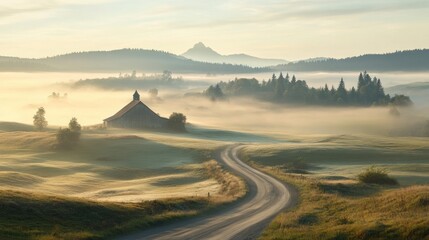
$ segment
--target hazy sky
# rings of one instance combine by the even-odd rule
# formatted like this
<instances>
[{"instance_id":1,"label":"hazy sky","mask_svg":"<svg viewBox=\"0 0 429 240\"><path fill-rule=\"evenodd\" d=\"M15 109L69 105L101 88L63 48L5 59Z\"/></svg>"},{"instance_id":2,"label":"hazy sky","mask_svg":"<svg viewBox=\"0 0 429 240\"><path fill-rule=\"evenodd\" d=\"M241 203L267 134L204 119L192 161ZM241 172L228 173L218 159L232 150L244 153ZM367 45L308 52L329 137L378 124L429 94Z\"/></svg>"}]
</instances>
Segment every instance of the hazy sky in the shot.
<instances>
[{"instance_id":1,"label":"hazy sky","mask_svg":"<svg viewBox=\"0 0 429 240\"><path fill-rule=\"evenodd\" d=\"M177 54L181 54L197 42L201 41L223 54L245 53L262 57L274 57L292 60L317 56L336 57L344 57L366 53L378 53L417 48L429 48L429 0L280 0L238 0L218 1L198 0L194 1L180 0L7 0L0 0L0 55L28 57L41 57L75 51L98 50L106 50L122 48L140 48L165 50Z\"/></svg>"}]
</instances>

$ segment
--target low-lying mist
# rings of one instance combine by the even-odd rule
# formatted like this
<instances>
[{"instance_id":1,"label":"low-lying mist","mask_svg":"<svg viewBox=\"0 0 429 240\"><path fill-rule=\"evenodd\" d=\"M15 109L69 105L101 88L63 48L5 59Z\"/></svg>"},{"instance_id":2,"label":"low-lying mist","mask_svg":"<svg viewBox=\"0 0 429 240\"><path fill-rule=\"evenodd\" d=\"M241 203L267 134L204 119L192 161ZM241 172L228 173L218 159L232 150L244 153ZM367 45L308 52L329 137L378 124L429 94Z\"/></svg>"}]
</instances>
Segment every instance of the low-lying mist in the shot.
<instances>
[{"instance_id":1,"label":"low-lying mist","mask_svg":"<svg viewBox=\"0 0 429 240\"><path fill-rule=\"evenodd\" d=\"M160 90L156 98L150 95L147 89L138 89L141 95L141 100L157 113L167 118L172 112L181 112L187 116L188 122L202 126L221 129L272 134L370 134L403 135L419 133L429 115L428 109L416 111L412 108L399 109L400 115L392 114L388 107L371 107L367 108L345 107L338 108L332 107L303 107L279 105L247 99L235 99L214 102L202 97L184 97L186 90L180 89ZM50 126L65 126L72 117L76 117L82 125L90 125L102 123L104 119L114 114L131 101L134 89L115 91L96 88L71 88L61 83L72 83L74 79L97 76L106 76L101 74L88 75L84 76L57 74L46 75L40 74L15 75L3 73L2 77L9 80L1 82L0 109L0 120L32 124L32 118L38 107L45 106L47 119ZM52 92L59 93L59 97L52 97Z\"/></svg>"},{"instance_id":2,"label":"low-lying mist","mask_svg":"<svg viewBox=\"0 0 429 240\"><path fill-rule=\"evenodd\" d=\"M390 108L386 107L373 107L367 108L345 107L338 108L332 107L310 107L288 106L265 103L258 102L254 100L244 99L233 99L229 101L221 102L212 102L208 100L199 98L195 99L185 99L168 103L166 102L159 104L160 108L173 110L180 109L187 115L190 122L202 125L232 130L276 134L353 134L414 135L416 129L423 127L424 121L429 116L416 112L411 108L398 109L399 115L392 114Z\"/></svg>"}]
</instances>

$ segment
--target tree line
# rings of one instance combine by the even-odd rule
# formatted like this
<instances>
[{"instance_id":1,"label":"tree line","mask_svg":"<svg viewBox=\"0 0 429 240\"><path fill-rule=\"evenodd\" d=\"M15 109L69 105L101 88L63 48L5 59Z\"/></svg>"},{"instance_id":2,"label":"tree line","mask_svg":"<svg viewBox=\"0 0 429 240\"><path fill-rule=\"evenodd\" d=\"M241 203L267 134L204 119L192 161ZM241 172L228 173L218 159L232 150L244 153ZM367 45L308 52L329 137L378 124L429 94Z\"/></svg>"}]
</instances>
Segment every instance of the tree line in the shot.
<instances>
[{"instance_id":1,"label":"tree line","mask_svg":"<svg viewBox=\"0 0 429 240\"><path fill-rule=\"evenodd\" d=\"M89 72L98 71L128 71L134 69L147 72L156 72L168 69L175 72L188 73L220 74L225 73L244 73L267 72L272 70L267 67L253 67L223 63L213 63L194 61L177 55L162 51L139 49L118 49L120 50L102 51L78 52L37 59L23 58L0 57L0 71L67 71Z\"/></svg>"},{"instance_id":2,"label":"tree line","mask_svg":"<svg viewBox=\"0 0 429 240\"><path fill-rule=\"evenodd\" d=\"M296 104L340 106L369 106L373 105L384 106L390 104L401 106L407 106L412 104L411 100L408 96L400 95L391 96L385 93L380 79L375 77L373 78L366 72L360 72L358 79L357 88L353 87L351 89L347 89L342 78L337 87L332 86L330 89L326 83L324 87L319 88L309 87L305 80L297 80L294 74L291 78L287 73L285 77L281 72L278 77L274 73L269 80L260 82L254 78L250 79L242 78L227 82L221 82L205 90L203 94L214 100L223 99L227 97L242 96L250 96L274 102Z\"/></svg>"},{"instance_id":3,"label":"tree line","mask_svg":"<svg viewBox=\"0 0 429 240\"><path fill-rule=\"evenodd\" d=\"M357 71L364 69L371 71L427 71L429 68L429 49L414 49L416 50L398 51L393 53L379 54L368 54L360 56L338 59L326 59L318 61L305 61L293 62L286 64L277 66L272 68L280 71L286 69L296 71Z\"/></svg>"}]
</instances>

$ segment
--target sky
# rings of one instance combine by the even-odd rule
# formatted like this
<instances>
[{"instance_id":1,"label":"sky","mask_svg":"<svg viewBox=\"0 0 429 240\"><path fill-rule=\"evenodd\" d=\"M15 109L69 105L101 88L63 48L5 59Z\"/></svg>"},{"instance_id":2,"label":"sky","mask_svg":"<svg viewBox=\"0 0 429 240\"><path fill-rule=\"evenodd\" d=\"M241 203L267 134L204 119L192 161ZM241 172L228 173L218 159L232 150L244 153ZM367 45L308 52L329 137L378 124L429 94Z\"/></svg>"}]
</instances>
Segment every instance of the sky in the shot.
<instances>
[{"instance_id":1,"label":"sky","mask_svg":"<svg viewBox=\"0 0 429 240\"><path fill-rule=\"evenodd\" d=\"M124 48L138 48L163 50L180 55L199 41L222 54L244 53L260 57L294 60L316 57L332 57L339 58L370 53L383 53L416 48L429 48L429 0L258 0L219 0L215 1L203 0L190 1L186 0L12 0L0 0L0 55L5 56L32 57L44 57L71 52L97 50L108 50Z\"/></svg>"}]
</instances>

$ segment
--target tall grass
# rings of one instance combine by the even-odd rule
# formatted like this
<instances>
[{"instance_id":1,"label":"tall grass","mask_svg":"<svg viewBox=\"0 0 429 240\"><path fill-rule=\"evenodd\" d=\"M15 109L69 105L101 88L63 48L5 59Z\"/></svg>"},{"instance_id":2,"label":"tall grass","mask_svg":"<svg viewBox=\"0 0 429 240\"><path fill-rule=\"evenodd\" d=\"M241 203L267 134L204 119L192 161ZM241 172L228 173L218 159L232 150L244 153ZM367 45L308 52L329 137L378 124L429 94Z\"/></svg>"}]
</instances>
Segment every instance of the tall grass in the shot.
<instances>
[{"instance_id":1,"label":"tall grass","mask_svg":"<svg viewBox=\"0 0 429 240\"><path fill-rule=\"evenodd\" d=\"M387 169L382 168L378 168L374 166L371 166L364 171L358 175L358 180L363 183L373 184L390 185L398 185L398 182L394 179L388 176L388 172Z\"/></svg>"},{"instance_id":2,"label":"tall grass","mask_svg":"<svg viewBox=\"0 0 429 240\"><path fill-rule=\"evenodd\" d=\"M181 218L195 215L216 205L216 203L206 198L181 198L150 201L145 201L138 203L116 203L96 202L75 198L62 197L3 190L0 193L0 239L101 239L134 229L147 227L176 218Z\"/></svg>"},{"instance_id":3,"label":"tall grass","mask_svg":"<svg viewBox=\"0 0 429 240\"><path fill-rule=\"evenodd\" d=\"M243 180L227 171L226 171L220 166L218 162L214 160L211 160L204 163L205 171L208 177L213 178L221 185L221 190L220 188L219 194L229 197L232 197L233 199L241 197L245 194L246 190L245 184Z\"/></svg>"},{"instance_id":4,"label":"tall grass","mask_svg":"<svg viewBox=\"0 0 429 240\"><path fill-rule=\"evenodd\" d=\"M322 181L296 174L288 174L276 167L270 167L253 164L258 168L281 179L297 186L300 192L300 203L295 210L279 214L263 233L260 239L348 239L352 240L373 239L401 239L420 240L429 238L429 185L414 186L405 188L393 188L379 187L375 188L371 185L350 183L341 185ZM347 194L361 192L363 187L372 190L362 194Z\"/></svg>"},{"instance_id":5,"label":"tall grass","mask_svg":"<svg viewBox=\"0 0 429 240\"><path fill-rule=\"evenodd\" d=\"M212 209L217 206L234 200L245 193L244 183L239 178L224 170L213 160L202 165L203 160L210 159L212 152L220 143L156 133L147 132L129 133L94 130L84 130L81 143L72 151L60 151L52 147L56 144L55 131L49 130L42 132L18 131L3 131L0 127L0 151L5 157L2 162L5 168L13 171L6 171L2 177L3 189L21 189L27 192L0 190L0 239L103 239L138 228L142 229L167 221L196 215ZM219 182L219 191L211 196L161 199L161 200L132 203L97 202L79 198L61 197L50 193L67 194L97 190L116 193L119 198L122 192L108 191L112 188L104 183L114 182L117 189L122 183L127 190L139 185L136 191L138 197L148 194L144 190L139 192L141 181L129 181L150 178L155 175L159 178L150 181L147 187L160 188L156 183L172 179L170 175L178 179L191 179L195 182L212 178ZM176 183L169 193L153 194L157 197L169 196L174 191L181 195L185 194ZM216 189L218 185L211 180L208 189ZM195 174L195 169L203 171L204 179ZM63 182L54 179L63 175L67 174ZM40 173L38 168L32 172L33 166L40 166ZM205 185L197 190L204 191ZM29 192L38 190L38 194Z\"/></svg>"}]
</instances>

